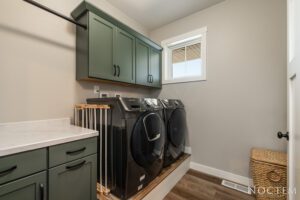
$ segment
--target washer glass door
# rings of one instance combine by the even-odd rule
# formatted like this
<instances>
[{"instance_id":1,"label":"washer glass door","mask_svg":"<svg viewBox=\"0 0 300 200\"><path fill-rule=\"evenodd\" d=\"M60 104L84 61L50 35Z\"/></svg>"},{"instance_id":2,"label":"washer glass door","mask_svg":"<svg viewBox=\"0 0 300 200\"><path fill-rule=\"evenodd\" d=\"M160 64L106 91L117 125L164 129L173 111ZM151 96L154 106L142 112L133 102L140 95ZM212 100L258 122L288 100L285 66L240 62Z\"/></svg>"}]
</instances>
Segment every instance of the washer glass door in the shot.
<instances>
[{"instance_id":1,"label":"washer glass door","mask_svg":"<svg viewBox=\"0 0 300 200\"><path fill-rule=\"evenodd\" d=\"M131 152L134 159L136 163L145 168L151 167L156 161L162 158L165 139L165 131L164 124L159 114L154 112L148 112L141 115L137 121L134 127L131 138Z\"/></svg>"}]
</instances>

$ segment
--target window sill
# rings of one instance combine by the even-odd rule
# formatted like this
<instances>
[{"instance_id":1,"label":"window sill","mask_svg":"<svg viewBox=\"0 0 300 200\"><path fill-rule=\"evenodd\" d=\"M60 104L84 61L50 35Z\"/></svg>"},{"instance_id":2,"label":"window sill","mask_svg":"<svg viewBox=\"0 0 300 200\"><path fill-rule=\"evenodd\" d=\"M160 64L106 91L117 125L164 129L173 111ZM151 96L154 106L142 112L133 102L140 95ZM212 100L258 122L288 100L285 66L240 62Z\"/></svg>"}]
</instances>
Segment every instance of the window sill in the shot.
<instances>
[{"instance_id":1,"label":"window sill","mask_svg":"<svg viewBox=\"0 0 300 200\"><path fill-rule=\"evenodd\" d=\"M206 78L204 77L194 77L192 78L187 78L177 79L167 80L163 80L162 85L173 84L183 83L194 82L199 82L206 81Z\"/></svg>"}]
</instances>

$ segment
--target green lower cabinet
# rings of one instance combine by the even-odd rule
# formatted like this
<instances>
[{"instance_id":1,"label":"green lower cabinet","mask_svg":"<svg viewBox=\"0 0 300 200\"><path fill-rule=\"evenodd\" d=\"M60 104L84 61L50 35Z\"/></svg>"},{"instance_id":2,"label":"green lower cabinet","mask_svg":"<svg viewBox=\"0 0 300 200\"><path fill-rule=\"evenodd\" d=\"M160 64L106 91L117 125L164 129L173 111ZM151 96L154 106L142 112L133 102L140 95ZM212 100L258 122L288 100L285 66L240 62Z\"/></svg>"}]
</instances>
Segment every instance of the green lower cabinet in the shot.
<instances>
[{"instance_id":1,"label":"green lower cabinet","mask_svg":"<svg viewBox=\"0 0 300 200\"><path fill-rule=\"evenodd\" d=\"M49 169L49 200L97 200L97 192L96 188L97 180L97 158L96 154L71 162L67 163L51 169Z\"/></svg>"},{"instance_id":2,"label":"green lower cabinet","mask_svg":"<svg viewBox=\"0 0 300 200\"><path fill-rule=\"evenodd\" d=\"M42 172L37 174L20 179L17 180L3 185L0 185L0 200L46 200L47 194L46 196L47 186L47 176L46 172Z\"/></svg>"}]
</instances>

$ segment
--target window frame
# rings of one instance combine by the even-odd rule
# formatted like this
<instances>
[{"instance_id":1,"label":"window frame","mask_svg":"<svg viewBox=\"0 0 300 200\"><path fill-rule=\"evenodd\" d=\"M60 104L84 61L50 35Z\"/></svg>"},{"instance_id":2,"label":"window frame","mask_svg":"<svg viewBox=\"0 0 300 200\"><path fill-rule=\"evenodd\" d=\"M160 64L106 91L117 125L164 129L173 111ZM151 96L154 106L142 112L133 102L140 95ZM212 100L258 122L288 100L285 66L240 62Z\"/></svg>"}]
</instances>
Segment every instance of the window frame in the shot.
<instances>
[{"instance_id":1,"label":"window frame","mask_svg":"<svg viewBox=\"0 0 300 200\"><path fill-rule=\"evenodd\" d=\"M198 29L194 31L183 34L166 40L162 41L163 50L163 54L162 59L163 59L162 74L162 84L182 83L187 82L203 81L207 80L206 71L206 43L207 27L203 27L205 28ZM201 50L202 70L202 75L200 76L192 76L180 78L175 78L175 80L172 76L172 50L182 47L198 43L200 42L201 46ZM191 38L190 41L186 39Z\"/></svg>"}]
</instances>

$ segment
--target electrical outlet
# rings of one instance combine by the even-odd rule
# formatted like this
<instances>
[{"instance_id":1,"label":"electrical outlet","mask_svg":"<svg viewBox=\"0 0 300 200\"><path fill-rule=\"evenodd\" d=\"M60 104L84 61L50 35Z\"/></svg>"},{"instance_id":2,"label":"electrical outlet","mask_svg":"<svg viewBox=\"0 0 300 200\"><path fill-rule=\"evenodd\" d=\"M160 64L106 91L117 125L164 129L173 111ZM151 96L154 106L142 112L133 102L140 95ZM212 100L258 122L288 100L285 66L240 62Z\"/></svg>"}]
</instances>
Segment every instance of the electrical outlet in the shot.
<instances>
[{"instance_id":1,"label":"electrical outlet","mask_svg":"<svg viewBox=\"0 0 300 200\"><path fill-rule=\"evenodd\" d=\"M120 93L116 93L115 92L114 97L121 97L121 94Z\"/></svg>"},{"instance_id":2,"label":"electrical outlet","mask_svg":"<svg viewBox=\"0 0 300 200\"><path fill-rule=\"evenodd\" d=\"M109 93L104 92L100 92L100 98L104 98L109 97Z\"/></svg>"},{"instance_id":3,"label":"electrical outlet","mask_svg":"<svg viewBox=\"0 0 300 200\"><path fill-rule=\"evenodd\" d=\"M96 85L94 87L94 94L99 94L100 92L100 87Z\"/></svg>"}]
</instances>

